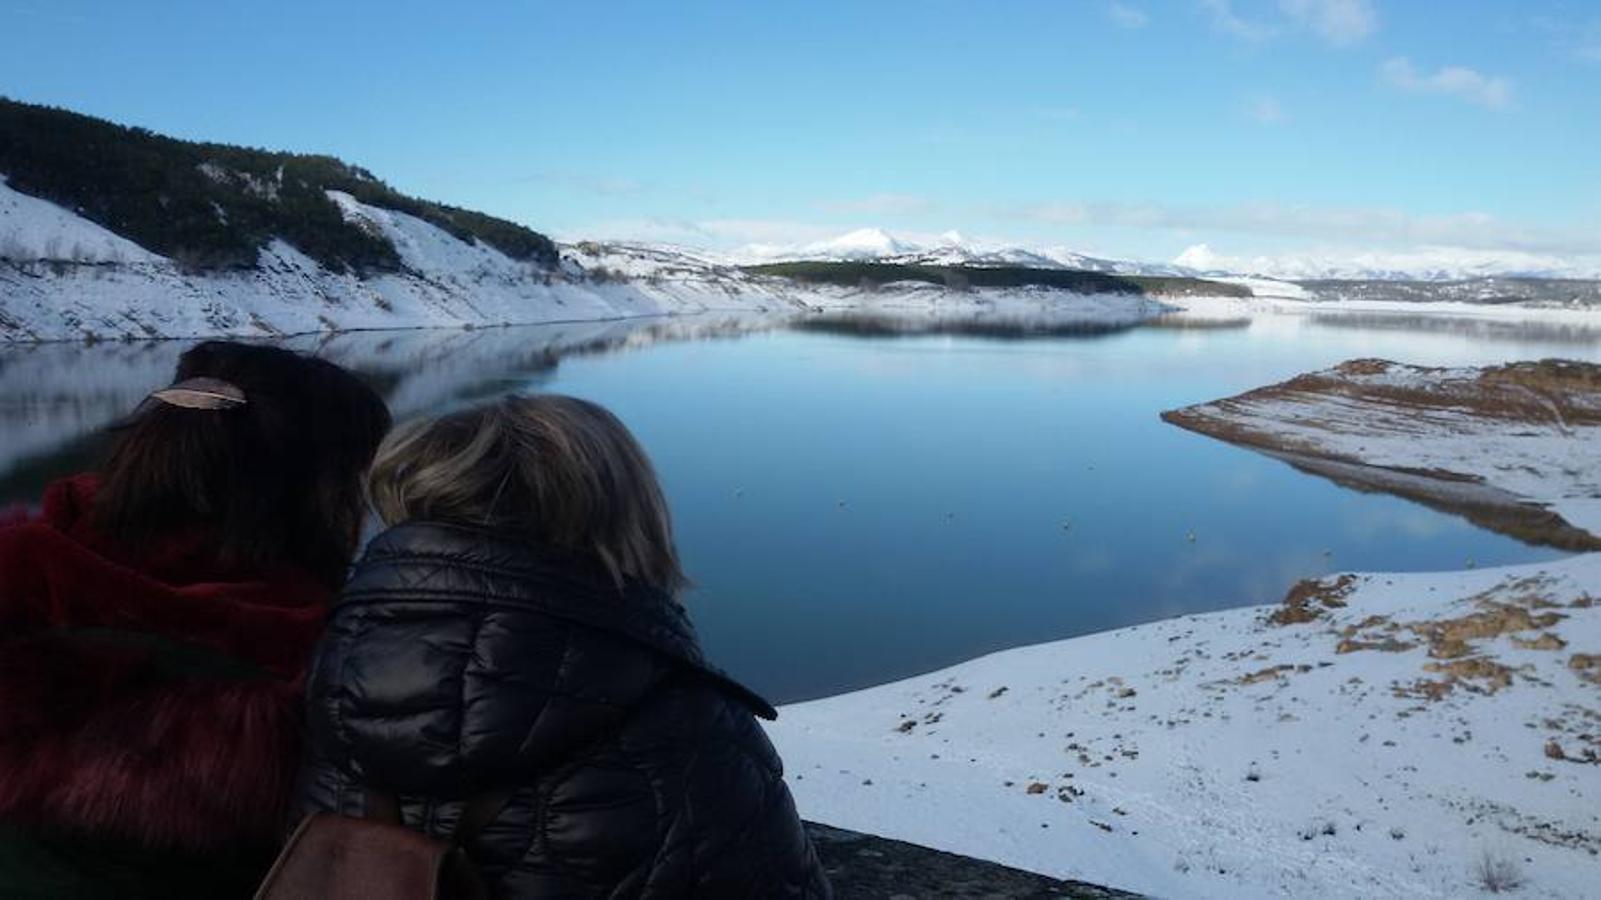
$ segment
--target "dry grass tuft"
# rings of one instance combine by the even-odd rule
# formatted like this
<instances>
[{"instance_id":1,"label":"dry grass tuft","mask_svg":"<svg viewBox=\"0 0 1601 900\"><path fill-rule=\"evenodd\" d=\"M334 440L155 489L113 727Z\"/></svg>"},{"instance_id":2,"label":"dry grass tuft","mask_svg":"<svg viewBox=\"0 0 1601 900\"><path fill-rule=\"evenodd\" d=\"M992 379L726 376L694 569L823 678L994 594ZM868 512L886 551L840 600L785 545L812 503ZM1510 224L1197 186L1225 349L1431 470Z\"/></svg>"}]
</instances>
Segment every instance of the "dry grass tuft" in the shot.
<instances>
[{"instance_id":1,"label":"dry grass tuft","mask_svg":"<svg viewBox=\"0 0 1601 900\"><path fill-rule=\"evenodd\" d=\"M1488 893L1505 893L1513 891L1524 885L1526 880L1518 863L1511 857L1485 850L1473 864L1473 879L1477 886Z\"/></svg>"},{"instance_id":2,"label":"dry grass tuft","mask_svg":"<svg viewBox=\"0 0 1601 900\"><path fill-rule=\"evenodd\" d=\"M1357 588L1356 576L1345 574L1331 582L1321 579L1305 579L1293 586L1282 602L1282 606L1267 617L1269 624L1282 626L1309 622L1322 616L1327 609L1346 607L1346 598Z\"/></svg>"},{"instance_id":3,"label":"dry grass tuft","mask_svg":"<svg viewBox=\"0 0 1601 900\"><path fill-rule=\"evenodd\" d=\"M1576 673L1581 679L1601 686L1601 654L1574 653L1568 661L1568 668Z\"/></svg>"}]
</instances>

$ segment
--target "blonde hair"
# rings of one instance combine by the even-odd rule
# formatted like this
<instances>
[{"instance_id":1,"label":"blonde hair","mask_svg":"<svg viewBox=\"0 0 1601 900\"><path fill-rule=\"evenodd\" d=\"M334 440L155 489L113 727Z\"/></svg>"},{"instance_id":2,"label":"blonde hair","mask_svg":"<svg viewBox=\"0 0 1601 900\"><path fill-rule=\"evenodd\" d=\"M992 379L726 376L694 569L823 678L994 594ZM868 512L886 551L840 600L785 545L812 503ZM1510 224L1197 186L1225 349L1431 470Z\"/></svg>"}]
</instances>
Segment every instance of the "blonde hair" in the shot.
<instances>
[{"instance_id":1,"label":"blonde hair","mask_svg":"<svg viewBox=\"0 0 1601 900\"><path fill-rule=\"evenodd\" d=\"M508 396L498 402L399 427L381 444L369 476L369 497L380 518L389 525L415 519L485 526L600 563L620 588L625 580L635 580L672 593L686 585L673 542L669 512L654 470L643 450L620 420L597 404L561 395Z\"/></svg>"}]
</instances>

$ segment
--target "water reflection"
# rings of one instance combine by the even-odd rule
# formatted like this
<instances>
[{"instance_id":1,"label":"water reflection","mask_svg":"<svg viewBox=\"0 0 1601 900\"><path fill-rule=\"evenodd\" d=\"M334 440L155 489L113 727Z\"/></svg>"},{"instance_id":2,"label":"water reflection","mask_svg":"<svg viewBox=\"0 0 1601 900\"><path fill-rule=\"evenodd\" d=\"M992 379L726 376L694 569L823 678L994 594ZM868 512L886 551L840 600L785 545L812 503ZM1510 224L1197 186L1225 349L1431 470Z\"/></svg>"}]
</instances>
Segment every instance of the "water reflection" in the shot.
<instances>
[{"instance_id":1,"label":"water reflection","mask_svg":"<svg viewBox=\"0 0 1601 900\"><path fill-rule=\"evenodd\" d=\"M1533 342L1555 345L1593 346L1601 342L1601 321L1592 322L1563 317L1546 320L1519 321L1487 317L1412 314L1401 312L1369 313L1310 314L1306 317L1315 327L1348 330L1406 332L1447 335L1476 340Z\"/></svg>"},{"instance_id":2,"label":"water reflection","mask_svg":"<svg viewBox=\"0 0 1601 900\"><path fill-rule=\"evenodd\" d=\"M1222 327L1149 327L1095 332L1063 319L1034 324L922 317L916 325L844 324L835 317L788 320L737 316L451 331L360 333L287 342L352 367L374 380L401 419L514 389L552 389L604 402L633 427L658 464L677 518L682 555L698 587L688 598L713 657L779 701L811 697L913 674L994 650L1188 612L1276 600L1298 578L1341 569L1422 570L1526 561L1557 556L1393 495L1355 492L1276 460L1163 424L1158 412L1230 395L1356 356L1381 356L1426 365L1476 364L1557 355L1601 359L1601 347L1538 328L1490 333L1332 326L1305 316L1257 315ZM0 501L34 498L45 480L89 464L97 432L167 380L185 342L0 347Z\"/></svg>"},{"instance_id":3,"label":"water reflection","mask_svg":"<svg viewBox=\"0 0 1601 900\"><path fill-rule=\"evenodd\" d=\"M731 315L586 322L469 330L441 329L353 332L329 336L301 336L278 341L280 345L321 356L361 373L380 392L398 419L448 408L510 390L535 388L565 357L647 347L659 341L683 341L724 337L780 326L784 319L761 316ZM104 429L134 408L150 392L168 383L180 354L195 341L174 340L145 342L16 344L0 345L0 504L32 499L51 477L92 464L102 444Z\"/></svg>"},{"instance_id":4,"label":"water reflection","mask_svg":"<svg viewBox=\"0 0 1601 900\"><path fill-rule=\"evenodd\" d=\"M862 338L888 338L933 335L950 335L1009 340L1055 337L1094 337L1117 333L1139 326L1140 322L1135 316L1109 320L1066 313L1053 315L1037 312L995 311L959 314L931 312L888 314L840 314L828 313L797 318L788 325L793 330Z\"/></svg>"}]
</instances>

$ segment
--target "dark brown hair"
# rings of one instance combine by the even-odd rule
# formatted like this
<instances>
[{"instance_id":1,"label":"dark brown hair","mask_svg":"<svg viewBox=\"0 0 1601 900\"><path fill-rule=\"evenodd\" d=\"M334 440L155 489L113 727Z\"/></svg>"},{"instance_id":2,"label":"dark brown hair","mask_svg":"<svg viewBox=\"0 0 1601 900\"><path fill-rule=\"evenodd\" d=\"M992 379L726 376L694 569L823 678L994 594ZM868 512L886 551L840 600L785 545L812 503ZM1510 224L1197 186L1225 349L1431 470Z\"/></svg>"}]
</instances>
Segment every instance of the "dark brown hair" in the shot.
<instances>
[{"instance_id":1,"label":"dark brown hair","mask_svg":"<svg viewBox=\"0 0 1601 900\"><path fill-rule=\"evenodd\" d=\"M401 426L384 441L372 468L368 489L374 506L387 525L417 519L486 526L599 564L619 587L629 579L672 593L686 585L674 544L667 505L648 457L621 421L600 405L571 397L548 395L509 396L495 403Z\"/></svg>"},{"instance_id":2,"label":"dark brown hair","mask_svg":"<svg viewBox=\"0 0 1601 900\"><path fill-rule=\"evenodd\" d=\"M225 409L187 409L150 400L118 428L101 476L94 512L96 527L123 545L135 548L175 531L204 526L215 536L221 561L226 565L259 569L284 565L300 567L333 586L341 582L356 547L362 514L361 479L392 419L382 399L352 373L327 361L275 347L208 340L181 355L174 381L203 377L221 379L241 388L248 401L241 407Z\"/></svg>"}]
</instances>

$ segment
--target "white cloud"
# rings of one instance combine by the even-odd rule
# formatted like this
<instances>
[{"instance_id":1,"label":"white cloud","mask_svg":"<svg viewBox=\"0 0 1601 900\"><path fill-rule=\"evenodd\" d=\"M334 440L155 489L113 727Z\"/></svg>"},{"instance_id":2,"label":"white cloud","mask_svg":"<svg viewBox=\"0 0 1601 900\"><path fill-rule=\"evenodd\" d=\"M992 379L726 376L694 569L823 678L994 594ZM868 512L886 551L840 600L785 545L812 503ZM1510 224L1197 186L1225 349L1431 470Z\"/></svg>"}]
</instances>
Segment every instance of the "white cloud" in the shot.
<instances>
[{"instance_id":1,"label":"white cloud","mask_svg":"<svg viewBox=\"0 0 1601 900\"><path fill-rule=\"evenodd\" d=\"M1113 0L1107 6L1107 15L1118 26L1130 29L1137 29L1145 27L1150 21L1150 16L1141 9Z\"/></svg>"},{"instance_id":2,"label":"white cloud","mask_svg":"<svg viewBox=\"0 0 1601 900\"><path fill-rule=\"evenodd\" d=\"M1242 18L1235 12L1231 0L1199 0L1199 6L1210 18L1213 26L1216 30L1240 39L1252 42L1259 42L1267 40L1275 36L1278 31L1270 25Z\"/></svg>"},{"instance_id":3,"label":"white cloud","mask_svg":"<svg viewBox=\"0 0 1601 900\"><path fill-rule=\"evenodd\" d=\"M1287 117L1280 104L1274 97L1264 96L1251 101L1246 108L1246 115L1255 121L1262 124L1279 124L1285 122Z\"/></svg>"},{"instance_id":4,"label":"white cloud","mask_svg":"<svg viewBox=\"0 0 1601 900\"><path fill-rule=\"evenodd\" d=\"M1406 57L1395 57L1384 63L1379 70L1386 83L1409 92L1441 94L1460 98L1493 109L1505 108L1511 103L1512 87L1506 78L1489 76L1470 68L1459 66L1446 66L1429 73L1419 72Z\"/></svg>"},{"instance_id":5,"label":"white cloud","mask_svg":"<svg viewBox=\"0 0 1601 900\"><path fill-rule=\"evenodd\" d=\"M1150 204L1052 203L995 211L998 216L1053 225L1109 226L1206 234L1220 232L1358 242L1366 246L1385 245L1411 246L1428 245L1551 253L1601 253L1601 233L1583 229L1564 230L1532 228L1505 222L1490 214L1472 211L1445 215L1416 215L1390 209L1305 207L1266 203L1193 207Z\"/></svg>"},{"instance_id":6,"label":"white cloud","mask_svg":"<svg viewBox=\"0 0 1601 900\"><path fill-rule=\"evenodd\" d=\"M934 202L928 198L917 195L900 193L881 193L851 200L817 203L818 208L829 212L844 213L857 213L871 215L913 215L932 211L935 207Z\"/></svg>"},{"instance_id":7,"label":"white cloud","mask_svg":"<svg viewBox=\"0 0 1601 900\"><path fill-rule=\"evenodd\" d=\"M1309 28L1329 43L1338 46L1354 44L1368 37L1377 28L1377 16L1368 0L1280 0L1280 7L1285 15L1303 27Z\"/></svg>"}]
</instances>

